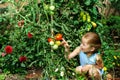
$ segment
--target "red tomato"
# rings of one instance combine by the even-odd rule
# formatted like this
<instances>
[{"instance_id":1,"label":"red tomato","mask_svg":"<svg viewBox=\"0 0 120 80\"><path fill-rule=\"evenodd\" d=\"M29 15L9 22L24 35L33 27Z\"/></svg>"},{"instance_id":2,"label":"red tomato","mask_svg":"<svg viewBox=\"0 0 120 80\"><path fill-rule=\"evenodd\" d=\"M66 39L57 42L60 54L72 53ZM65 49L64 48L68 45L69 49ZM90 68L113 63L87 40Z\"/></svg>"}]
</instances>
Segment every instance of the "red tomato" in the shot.
<instances>
[{"instance_id":1,"label":"red tomato","mask_svg":"<svg viewBox=\"0 0 120 80\"><path fill-rule=\"evenodd\" d=\"M52 38L47 38L49 39L46 41L50 42L54 40Z\"/></svg>"},{"instance_id":2,"label":"red tomato","mask_svg":"<svg viewBox=\"0 0 120 80\"><path fill-rule=\"evenodd\" d=\"M57 35L56 33L55 40L62 40L62 34L58 33Z\"/></svg>"}]
</instances>

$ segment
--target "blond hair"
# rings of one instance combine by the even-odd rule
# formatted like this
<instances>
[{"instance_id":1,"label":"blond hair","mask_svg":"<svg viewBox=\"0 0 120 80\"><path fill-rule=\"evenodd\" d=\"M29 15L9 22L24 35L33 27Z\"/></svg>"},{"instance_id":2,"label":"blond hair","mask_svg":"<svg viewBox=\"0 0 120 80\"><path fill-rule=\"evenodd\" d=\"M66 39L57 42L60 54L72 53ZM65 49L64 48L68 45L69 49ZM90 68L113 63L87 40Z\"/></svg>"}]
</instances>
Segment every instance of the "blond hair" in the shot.
<instances>
[{"instance_id":1,"label":"blond hair","mask_svg":"<svg viewBox=\"0 0 120 80\"><path fill-rule=\"evenodd\" d=\"M101 46L101 41L99 35L94 32L90 32L86 33L84 36L83 34L83 38L87 39L88 40L88 44L89 44L93 47L95 47L95 51L97 51Z\"/></svg>"}]
</instances>

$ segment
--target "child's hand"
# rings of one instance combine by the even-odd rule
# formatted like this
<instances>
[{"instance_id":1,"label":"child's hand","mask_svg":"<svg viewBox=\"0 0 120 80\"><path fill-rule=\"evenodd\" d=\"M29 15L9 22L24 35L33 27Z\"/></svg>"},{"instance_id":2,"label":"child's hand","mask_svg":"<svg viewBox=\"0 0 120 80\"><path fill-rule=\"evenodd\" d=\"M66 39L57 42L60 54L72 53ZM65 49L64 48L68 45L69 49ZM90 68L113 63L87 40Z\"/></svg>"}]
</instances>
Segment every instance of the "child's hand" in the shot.
<instances>
[{"instance_id":1,"label":"child's hand","mask_svg":"<svg viewBox=\"0 0 120 80\"><path fill-rule=\"evenodd\" d=\"M65 48L65 51L68 52L69 52L69 49L70 47L67 41L63 38L62 39L61 46L62 44Z\"/></svg>"},{"instance_id":2,"label":"child's hand","mask_svg":"<svg viewBox=\"0 0 120 80\"><path fill-rule=\"evenodd\" d=\"M65 48L69 48L69 44L68 43L63 37L62 39L61 46L62 44Z\"/></svg>"}]
</instances>

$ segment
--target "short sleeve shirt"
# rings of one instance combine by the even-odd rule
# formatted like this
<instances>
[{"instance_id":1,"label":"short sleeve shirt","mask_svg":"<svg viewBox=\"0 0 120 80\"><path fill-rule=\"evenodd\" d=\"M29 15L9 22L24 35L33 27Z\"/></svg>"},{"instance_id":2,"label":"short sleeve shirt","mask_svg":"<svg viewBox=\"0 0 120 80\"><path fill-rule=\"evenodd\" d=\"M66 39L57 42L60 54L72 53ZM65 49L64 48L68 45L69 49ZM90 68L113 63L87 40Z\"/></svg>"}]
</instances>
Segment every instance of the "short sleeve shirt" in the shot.
<instances>
[{"instance_id":1,"label":"short sleeve shirt","mask_svg":"<svg viewBox=\"0 0 120 80\"><path fill-rule=\"evenodd\" d=\"M79 55L80 65L82 66L90 64L96 64L96 55L99 53L95 53L88 57L87 54L81 51Z\"/></svg>"}]
</instances>

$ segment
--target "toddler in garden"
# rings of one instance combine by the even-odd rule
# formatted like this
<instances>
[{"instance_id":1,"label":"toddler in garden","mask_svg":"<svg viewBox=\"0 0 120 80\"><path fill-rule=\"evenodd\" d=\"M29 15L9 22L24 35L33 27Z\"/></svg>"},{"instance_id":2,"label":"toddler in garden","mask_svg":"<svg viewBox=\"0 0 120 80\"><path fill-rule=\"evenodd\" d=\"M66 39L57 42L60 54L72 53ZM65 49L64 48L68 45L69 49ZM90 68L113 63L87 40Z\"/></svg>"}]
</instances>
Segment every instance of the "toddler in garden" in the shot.
<instances>
[{"instance_id":1,"label":"toddler in garden","mask_svg":"<svg viewBox=\"0 0 120 80\"><path fill-rule=\"evenodd\" d=\"M100 55L99 53L98 55L98 50L101 46L101 42L99 37L96 33L92 32L89 32L84 35L83 36L81 41L81 45L77 47L71 52L70 53L69 45L65 39L63 39L62 44L63 46L64 44L66 54L65 56L68 60L76 56L77 55L79 55L80 65L81 66L76 67L75 71L80 74L82 73L86 73L90 76L88 77L94 78L94 80L100 80L102 79L103 69L102 70L103 66L103 61Z\"/></svg>"}]
</instances>

